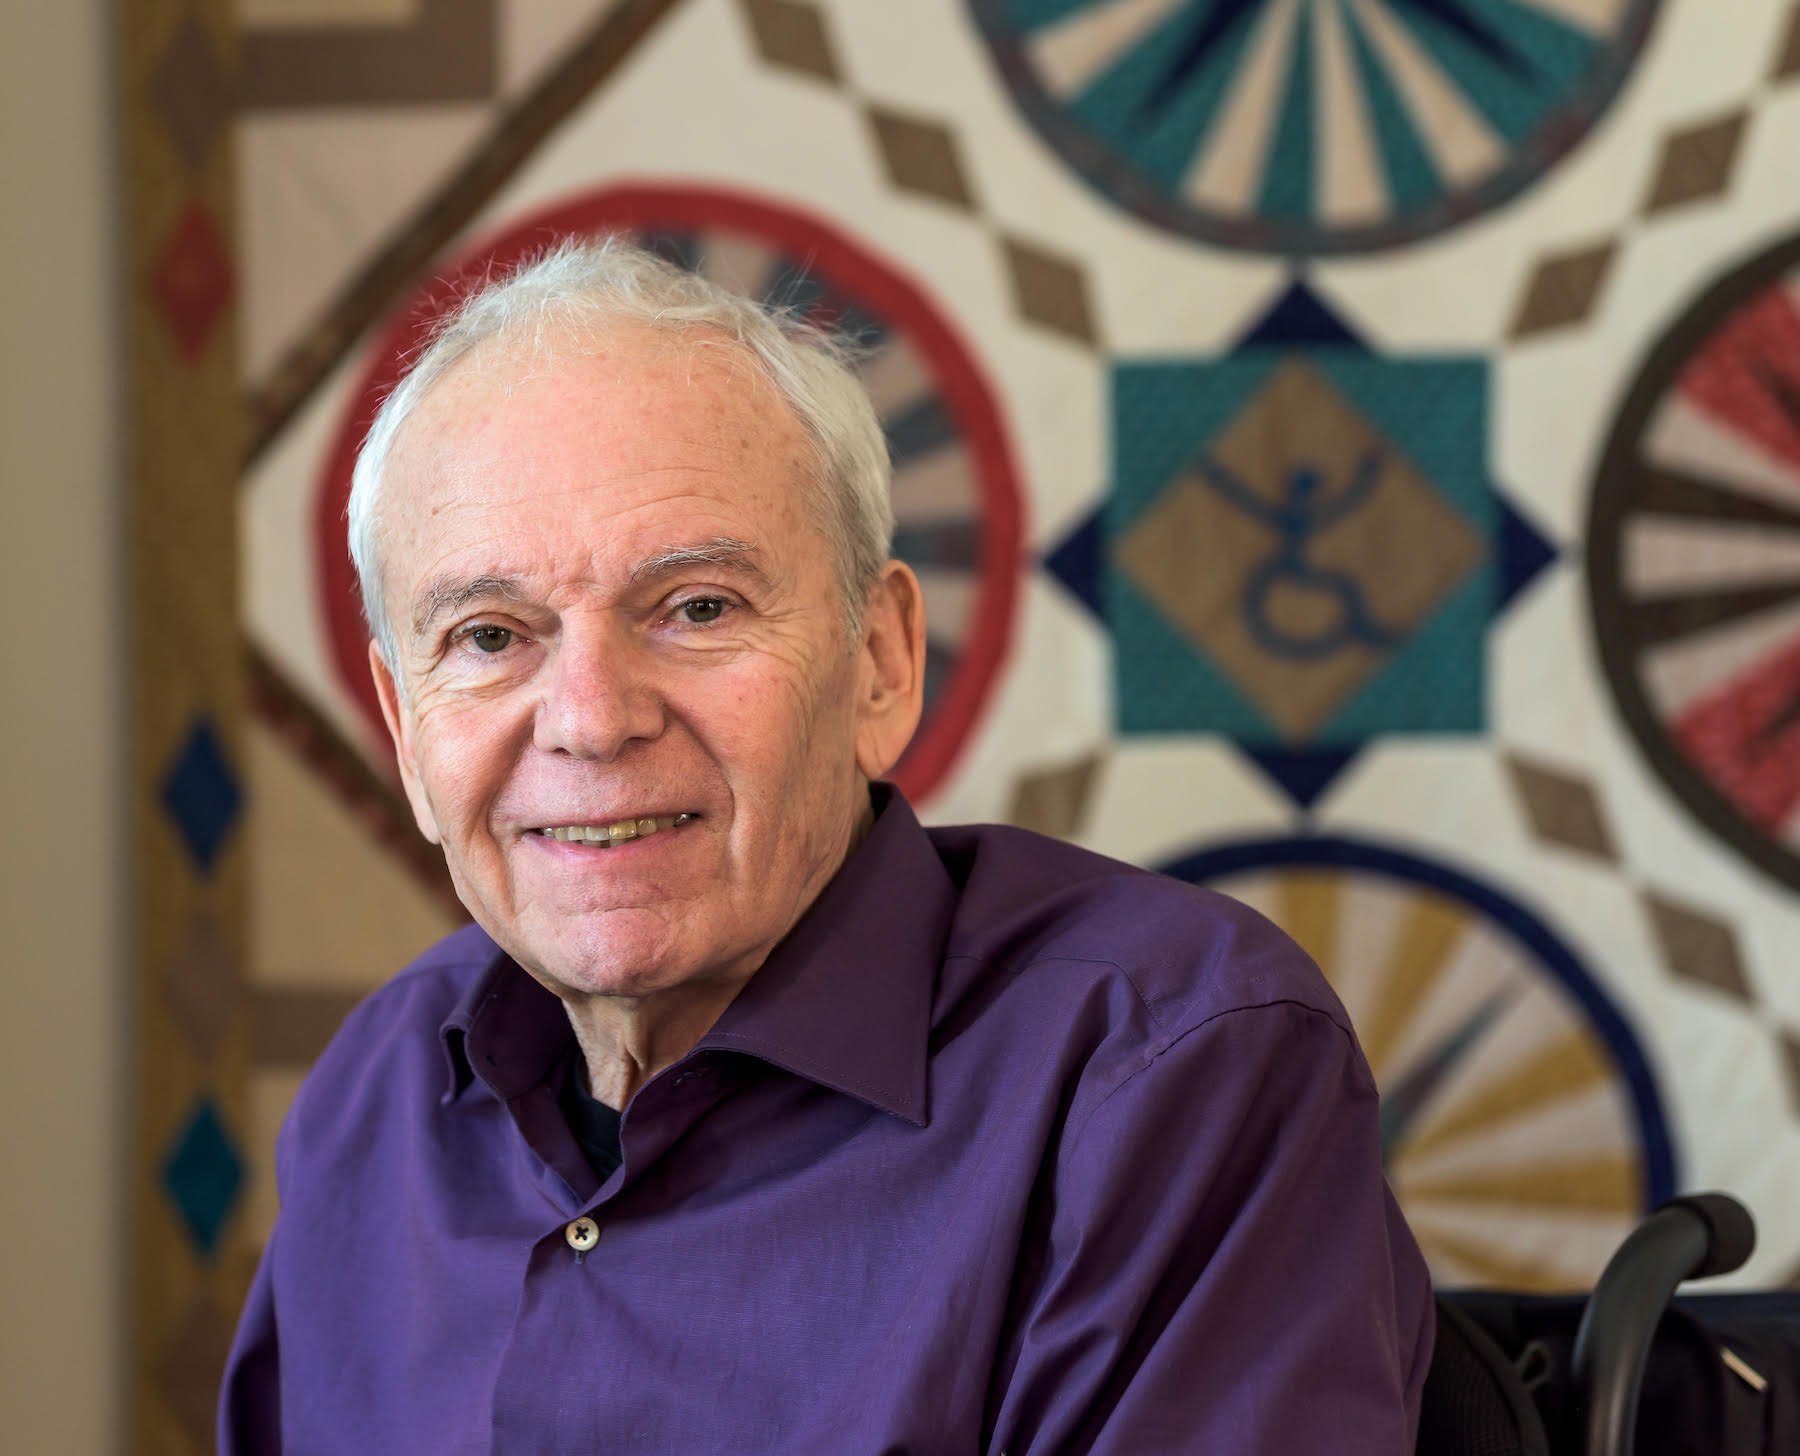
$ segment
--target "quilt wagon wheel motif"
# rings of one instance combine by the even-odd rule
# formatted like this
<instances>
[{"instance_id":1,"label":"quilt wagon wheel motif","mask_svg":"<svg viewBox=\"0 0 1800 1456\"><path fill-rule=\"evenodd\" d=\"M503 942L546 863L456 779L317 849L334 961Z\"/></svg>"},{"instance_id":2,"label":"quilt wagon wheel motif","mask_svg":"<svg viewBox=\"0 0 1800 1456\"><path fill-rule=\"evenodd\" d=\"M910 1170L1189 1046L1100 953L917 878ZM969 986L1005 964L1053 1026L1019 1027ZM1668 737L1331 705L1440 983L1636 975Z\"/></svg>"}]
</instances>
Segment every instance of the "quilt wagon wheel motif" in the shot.
<instances>
[{"instance_id":1,"label":"quilt wagon wheel motif","mask_svg":"<svg viewBox=\"0 0 1800 1456\"><path fill-rule=\"evenodd\" d=\"M638 185L605 188L571 198L515 222L420 289L374 349L371 364L345 415L316 500L322 598L336 664L346 686L383 733L366 668L367 632L349 568L343 516L356 451L380 402L443 310L477 281L516 265L565 237L623 233L681 266L852 337L860 349L859 372L881 418L894 466L895 554L914 568L924 589L928 630L924 718L893 777L912 798L923 798L943 779L978 721L1007 649L1020 569L1023 523L1014 459L992 391L969 352L940 312L913 283L830 226L772 202L724 190Z\"/></svg>"},{"instance_id":2,"label":"quilt wagon wheel motif","mask_svg":"<svg viewBox=\"0 0 1800 1456\"><path fill-rule=\"evenodd\" d=\"M1553 933L1520 905L1452 869L1388 848L1344 839L1300 838L1239 843L1205 851L1166 868L1180 878L1212 886L1257 908L1293 936L1318 962L1349 1013L1379 1086L1381 1135L1388 1178L1438 1282L1544 1290L1590 1287L1620 1239L1676 1186L1672 1155L1658 1094L1637 1040L1593 979Z\"/></svg>"},{"instance_id":3,"label":"quilt wagon wheel motif","mask_svg":"<svg viewBox=\"0 0 1800 1456\"><path fill-rule=\"evenodd\" d=\"M1006 83L1030 121L1070 166L1115 202L1161 226L1224 246L1284 253L1333 253L1386 247L1437 232L1499 205L1532 183L1577 143L1612 100L1649 32L1660 0L970 0Z\"/></svg>"},{"instance_id":4,"label":"quilt wagon wheel motif","mask_svg":"<svg viewBox=\"0 0 1800 1456\"><path fill-rule=\"evenodd\" d=\"M1588 565L1594 622L1605 669L1624 718L1656 770L1700 821L1767 873L1800 888L1800 240L1793 240L1748 263L1710 290L1657 346L1627 400L1603 459L1591 508Z\"/></svg>"}]
</instances>

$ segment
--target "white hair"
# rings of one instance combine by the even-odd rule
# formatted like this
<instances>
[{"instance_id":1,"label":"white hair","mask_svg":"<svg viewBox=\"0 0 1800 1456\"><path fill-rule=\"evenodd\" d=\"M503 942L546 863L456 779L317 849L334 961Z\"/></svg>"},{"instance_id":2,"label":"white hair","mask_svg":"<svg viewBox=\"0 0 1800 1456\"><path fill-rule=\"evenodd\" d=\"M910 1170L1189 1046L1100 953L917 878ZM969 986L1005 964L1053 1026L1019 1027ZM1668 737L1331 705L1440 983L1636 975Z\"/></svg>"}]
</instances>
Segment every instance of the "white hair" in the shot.
<instances>
[{"instance_id":1,"label":"white hair","mask_svg":"<svg viewBox=\"0 0 1800 1456\"><path fill-rule=\"evenodd\" d=\"M744 298L619 236L567 242L470 292L438 325L429 341L378 410L356 460L347 510L349 547L376 647L399 681L401 660L384 593L381 553L385 541L379 500L386 467L400 430L425 395L476 347L505 335L538 348L622 324L722 339L741 350L783 397L814 448L812 479L801 483L833 553L852 641L858 636L865 599L890 554L893 529L889 456L880 421L853 368L857 344L807 323L790 311Z\"/></svg>"}]
</instances>

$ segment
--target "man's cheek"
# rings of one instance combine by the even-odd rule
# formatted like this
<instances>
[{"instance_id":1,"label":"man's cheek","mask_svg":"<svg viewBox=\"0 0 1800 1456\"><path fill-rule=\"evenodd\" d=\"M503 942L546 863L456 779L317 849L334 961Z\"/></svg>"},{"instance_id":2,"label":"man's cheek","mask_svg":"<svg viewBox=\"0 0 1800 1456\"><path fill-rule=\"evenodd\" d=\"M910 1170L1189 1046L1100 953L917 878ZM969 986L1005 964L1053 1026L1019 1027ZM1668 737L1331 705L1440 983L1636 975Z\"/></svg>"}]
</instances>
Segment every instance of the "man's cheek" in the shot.
<instances>
[{"instance_id":1,"label":"man's cheek","mask_svg":"<svg viewBox=\"0 0 1800 1456\"><path fill-rule=\"evenodd\" d=\"M493 746L477 733L465 731L435 734L429 741L429 749L421 764L426 789L441 826L448 834L461 839L482 827L482 809L498 790L505 766Z\"/></svg>"},{"instance_id":2,"label":"man's cheek","mask_svg":"<svg viewBox=\"0 0 1800 1456\"><path fill-rule=\"evenodd\" d=\"M820 714L841 690L839 675L831 671L835 665L814 660L780 664L784 670L772 673L766 660L759 665L763 670L746 669L734 675L728 691L734 706L734 717L760 728L761 735L776 745L793 746L796 736L807 734Z\"/></svg>"}]
</instances>

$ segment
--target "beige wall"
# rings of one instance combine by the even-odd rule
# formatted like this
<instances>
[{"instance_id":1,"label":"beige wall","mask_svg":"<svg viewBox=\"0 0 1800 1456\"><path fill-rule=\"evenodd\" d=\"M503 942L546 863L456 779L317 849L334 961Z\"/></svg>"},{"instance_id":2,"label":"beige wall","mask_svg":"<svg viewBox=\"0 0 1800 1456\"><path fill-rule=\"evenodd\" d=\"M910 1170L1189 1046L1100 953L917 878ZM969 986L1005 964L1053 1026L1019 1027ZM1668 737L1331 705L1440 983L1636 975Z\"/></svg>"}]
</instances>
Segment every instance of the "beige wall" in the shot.
<instances>
[{"instance_id":1,"label":"beige wall","mask_svg":"<svg viewBox=\"0 0 1800 1456\"><path fill-rule=\"evenodd\" d=\"M22 1456L84 1456L118 1449L123 1248L129 1217L121 1172L123 928L123 698L117 653L120 543L108 42L110 7L101 0L6 0L0 7L0 511L0 755L5 807L0 853L0 1445Z\"/></svg>"}]
</instances>

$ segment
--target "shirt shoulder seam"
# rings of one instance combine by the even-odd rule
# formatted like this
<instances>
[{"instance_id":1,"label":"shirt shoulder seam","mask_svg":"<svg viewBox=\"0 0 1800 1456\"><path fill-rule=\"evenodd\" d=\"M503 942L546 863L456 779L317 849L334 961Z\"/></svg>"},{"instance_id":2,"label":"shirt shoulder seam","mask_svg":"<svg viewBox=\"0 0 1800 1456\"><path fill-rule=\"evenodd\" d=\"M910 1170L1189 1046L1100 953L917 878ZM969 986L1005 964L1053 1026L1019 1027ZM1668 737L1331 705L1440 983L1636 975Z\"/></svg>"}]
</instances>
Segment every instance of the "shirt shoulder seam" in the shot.
<instances>
[{"instance_id":1,"label":"shirt shoulder seam","mask_svg":"<svg viewBox=\"0 0 1800 1456\"><path fill-rule=\"evenodd\" d=\"M1072 954L1043 954L1029 958L1006 972L1011 979L1038 966L1053 963L1100 966L1110 968L1125 981L1152 1024L1160 1031L1166 1030L1166 1019L1157 1009L1129 969L1118 961L1107 957ZM969 961L992 968L990 957L967 952L947 954L943 960ZM1204 969L1210 971L1213 965L1210 959Z\"/></svg>"},{"instance_id":2,"label":"shirt shoulder seam","mask_svg":"<svg viewBox=\"0 0 1800 1456\"><path fill-rule=\"evenodd\" d=\"M1250 1004L1221 1007L1176 1033L1148 1046L1140 1056L1138 1063L1099 1098L1083 1117L1080 1127L1069 1134L1068 1143L1071 1148L1081 1140L1094 1117L1118 1095L1135 1082L1168 1052L1187 1039L1226 1017L1287 1007L1303 1012L1311 1019L1321 1019L1349 1044L1351 1073L1360 1087L1374 1096L1376 1092L1372 1077L1354 1054L1357 1050L1353 1033L1326 1010L1295 997L1283 996Z\"/></svg>"}]
</instances>

